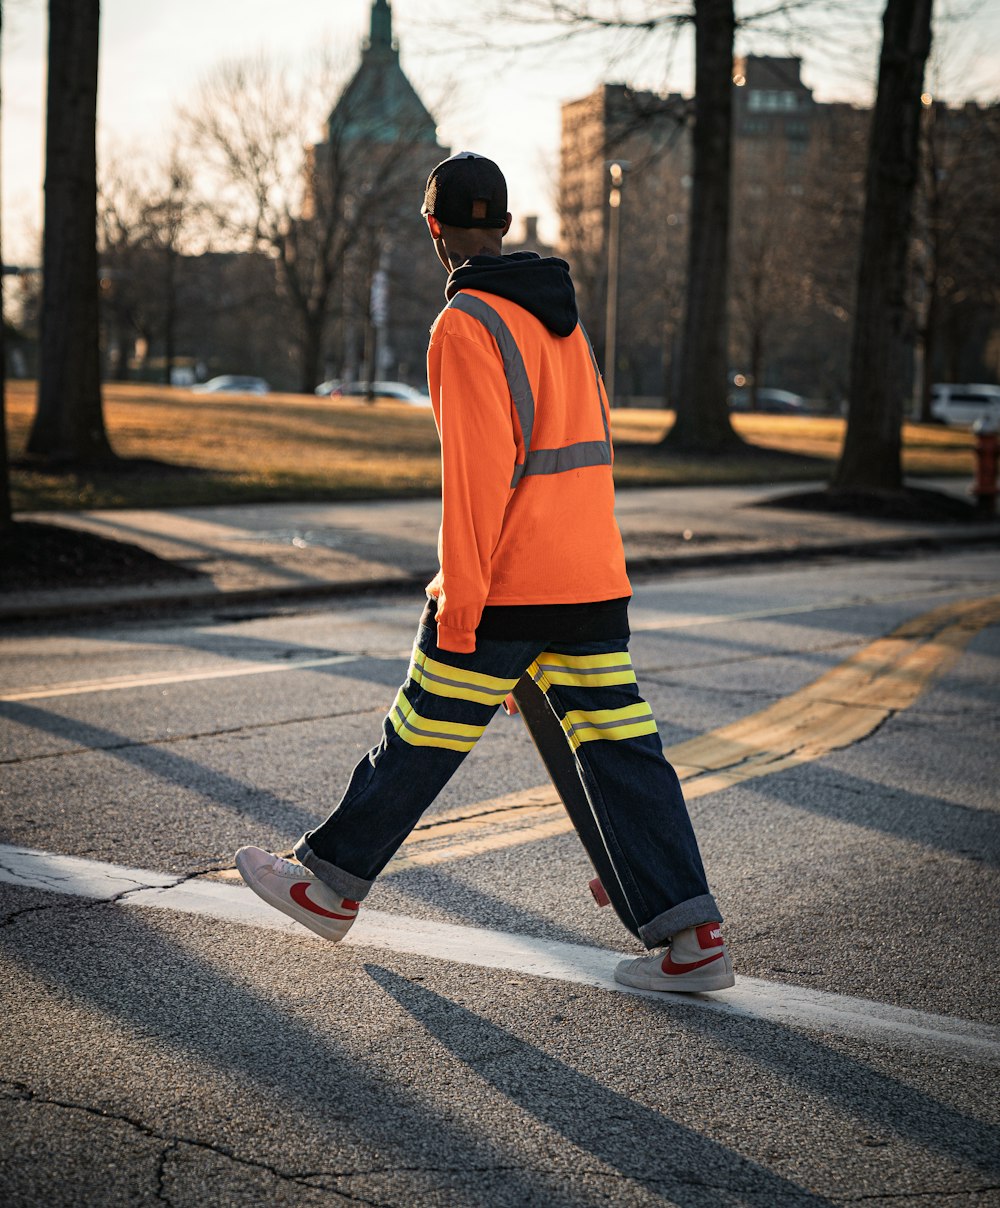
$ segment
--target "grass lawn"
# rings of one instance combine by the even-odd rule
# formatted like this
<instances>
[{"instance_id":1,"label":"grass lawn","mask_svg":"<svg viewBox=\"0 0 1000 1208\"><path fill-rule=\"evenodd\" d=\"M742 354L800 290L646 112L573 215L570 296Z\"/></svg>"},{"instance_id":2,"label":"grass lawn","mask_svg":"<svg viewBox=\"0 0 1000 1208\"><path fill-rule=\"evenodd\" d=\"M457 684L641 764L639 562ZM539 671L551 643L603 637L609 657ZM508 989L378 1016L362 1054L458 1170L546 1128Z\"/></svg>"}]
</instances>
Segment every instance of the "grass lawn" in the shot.
<instances>
[{"instance_id":1,"label":"grass lawn","mask_svg":"<svg viewBox=\"0 0 1000 1208\"><path fill-rule=\"evenodd\" d=\"M105 386L105 417L113 448L124 461L120 469L78 475L38 471L21 460L35 403L35 383L10 382L6 393L14 504L16 511L84 508L186 506L236 502L334 500L435 494L439 487L439 447L430 411L384 400L371 407L363 402L287 394L260 396L198 395L178 388L113 383ZM673 420L669 411L619 410L612 415L616 452L615 480L619 486L774 482L826 477L839 454L844 425L839 419L737 414L733 425L750 447L746 454L698 459L668 454L655 447ZM907 474L972 476L972 435L966 431L931 425L905 425L904 464Z\"/></svg>"}]
</instances>

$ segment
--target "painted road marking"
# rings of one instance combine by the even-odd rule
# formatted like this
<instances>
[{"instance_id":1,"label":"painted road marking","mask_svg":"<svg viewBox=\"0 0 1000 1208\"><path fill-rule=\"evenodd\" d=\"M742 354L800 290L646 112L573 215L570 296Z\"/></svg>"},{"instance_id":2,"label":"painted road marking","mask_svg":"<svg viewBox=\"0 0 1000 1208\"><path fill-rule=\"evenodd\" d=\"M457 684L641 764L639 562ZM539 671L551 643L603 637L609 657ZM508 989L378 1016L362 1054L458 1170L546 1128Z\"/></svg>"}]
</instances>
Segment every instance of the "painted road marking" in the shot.
<instances>
[{"instance_id":1,"label":"painted road marking","mask_svg":"<svg viewBox=\"0 0 1000 1208\"><path fill-rule=\"evenodd\" d=\"M765 620L849 608L868 607L876 604L893 603L928 598L936 593L955 590L951 584L943 584L937 587L925 587L918 591L897 592L867 597L853 597L735 613L718 616L710 614L663 614L650 616L644 615L656 611L653 607L634 600L630 607L629 628L633 632L697 628L721 623L730 624L759 620Z\"/></svg>"},{"instance_id":2,"label":"painted road marking","mask_svg":"<svg viewBox=\"0 0 1000 1208\"><path fill-rule=\"evenodd\" d=\"M19 702L142 687L160 686L234 677L266 674L331 666L379 656L354 653L310 659L228 664L224 667L192 669L186 672L154 672L143 674L64 683L42 687L32 687L0 695L0 702Z\"/></svg>"},{"instance_id":3,"label":"painted road marking","mask_svg":"<svg viewBox=\"0 0 1000 1208\"><path fill-rule=\"evenodd\" d=\"M866 737L892 715L913 703L931 680L952 665L972 637L986 627L1000 622L1000 596L948 604L904 623L886 638L877 640L797 692L737 722L664 750L683 782L685 798L689 801L749 780L805 764ZM412 834L386 872L435 864L541 840L573 830L554 787L545 785L435 816Z\"/></svg>"},{"instance_id":4,"label":"painted road marking","mask_svg":"<svg viewBox=\"0 0 1000 1208\"><path fill-rule=\"evenodd\" d=\"M611 978L615 962L624 955L599 948L558 942L473 927L439 923L365 909L344 944L361 948L371 947L463 965L504 970L555 981L586 985L608 992L648 998L667 1006L690 1006L739 1017L766 1020L780 1026L863 1039L895 1049L962 1060L979 1066L1000 1067L1000 1029L969 1021L753 978L739 978L735 988L710 995L667 995L620 986ZM278 930L325 945L295 922L265 904L244 886L177 876L11 846L0 846L0 881L20 887L111 901L125 907L152 908L228 921L260 929ZM332 960L340 958L336 950L326 944Z\"/></svg>"},{"instance_id":5,"label":"painted road marking","mask_svg":"<svg viewBox=\"0 0 1000 1208\"><path fill-rule=\"evenodd\" d=\"M365 658L399 658L400 662L410 656L408 650L399 655L345 654L314 659L262 661L228 664L224 667L196 668L181 673L155 672L28 687L0 695L0 702L19 702L135 688L151 687L241 676L271 674L333 665ZM801 605L717 615L695 614L678 615L664 614L645 616L652 609L637 602L634 607L635 617L629 623L633 632L668 631L768 619L913 599L923 599L934 592L934 588L925 588L917 592L893 593L863 599L854 597Z\"/></svg>"},{"instance_id":6,"label":"painted road marking","mask_svg":"<svg viewBox=\"0 0 1000 1208\"><path fill-rule=\"evenodd\" d=\"M752 779L805 764L864 738L894 713L911 705L935 675L949 667L976 633L1000 620L1000 595L950 603L903 623L887 637L875 641L799 691L742 720L666 749L665 753L678 772L689 801ZM573 828L552 785L544 785L435 815L415 830L385 871L390 874L413 866L428 866L530 843L570 832ZM343 655L291 664L247 665L242 674L284 670L350 661L364 656ZM216 675L240 673L239 669L218 668ZM218 874L222 878L239 876L232 870ZM27 699L16 694L2 699Z\"/></svg>"}]
</instances>

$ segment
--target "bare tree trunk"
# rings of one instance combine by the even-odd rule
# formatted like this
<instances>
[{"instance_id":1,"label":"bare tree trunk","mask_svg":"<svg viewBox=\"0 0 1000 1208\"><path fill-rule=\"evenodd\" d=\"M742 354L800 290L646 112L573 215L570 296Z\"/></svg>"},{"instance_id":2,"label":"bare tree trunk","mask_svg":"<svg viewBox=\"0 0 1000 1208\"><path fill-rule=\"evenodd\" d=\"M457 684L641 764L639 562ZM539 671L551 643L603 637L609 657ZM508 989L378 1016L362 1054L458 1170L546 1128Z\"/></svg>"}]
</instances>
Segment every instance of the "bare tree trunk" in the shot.
<instances>
[{"instance_id":1,"label":"bare tree trunk","mask_svg":"<svg viewBox=\"0 0 1000 1208\"><path fill-rule=\"evenodd\" d=\"M682 451L717 452L740 443L732 428L727 403L727 300L730 206L733 42L735 22L733 0L695 0L696 61L695 118L692 142L693 168L686 304L680 353L681 362L676 421L664 443Z\"/></svg>"},{"instance_id":2,"label":"bare tree trunk","mask_svg":"<svg viewBox=\"0 0 1000 1208\"><path fill-rule=\"evenodd\" d=\"M0 531L10 526L13 518L10 485L5 406L5 384L6 354L3 315L3 277L0 271ZM0 45L2 45L3 4L0 0ZM2 232L0 232L0 270L3 264L2 245ZM0 88L0 113L2 113L2 88Z\"/></svg>"},{"instance_id":3,"label":"bare tree trunk","mask_svg":"<svg viewBox=\"0 0 1000 1208\"><path fill-rule=\"evenodd\" d=\"M310 395L322 380L321 367L323 336L325 325L325 314L304 310L300 315L302 334L300 365L300 392Z\"/></svg>"},{"instance_id":4,"label":"bare tree trunk","mask_svg":"<svg viewBox=\"0 0 1000 1208\"><path fill-rule=\"evenodd\" d=\"M909 381L908 360L913 354L909 337L910 314L907 299L908 259L914 200L919 174L919 142L922 88L925 63L930 50L932 0L886 0L877 96L871 134L852 347L849 413L844 447L832 484L834 490L890 491L902 488L901 436L904 384Z\"/></svg>"},{"instance_id":5,"label":"bare tree trunk","mask_svg":"<svg viewBox=\"0 0 1000 1208\"><path fill-rule=\"evenodd\" d=\"M28 443L28 452L50 460L82 464L109 461L113 456L104 425L100 382L96 218L96 109L100 0L49 0L49 27L43 279L38 407Z\"/></svg>"},{"instance_id":6,"label":"bare tree trunk","mask_svg":"<svg viewBox=\"0 0 1000 1208\"><path fill-rule=\"evenodd\" d=\"M175 340L177 305L176 286L177 251L171 246L166 249L166 255L164 333L164 383L168 386L172 384L175 355Z\"/></svg>"},{"instance_id":7,"label":"bare tree trunk","mask_svg":"<svg viewBox=\"0 0 1000 1208\"><path fill-rule=\"evenodd\" d=\"M752 334L751 341L750 367L751 373L750 400L749 404L751 412L757 412L759 408L759 396L760 382L763 362L762 339L759 327L755 326Z\"/></svg>"},{"instance_id":8,"label":"bare tree trunk","mask_svg":"<svg viewBox=\"0 0 1000 1208\"><path fill-rule=\"evenodd\" d=\"M923 369L919 416L920 420L925 423L932 422L934 418L931 411L934 368L934 360L937 348L937 335L939 304L937 297L936 273L933 271L927 283L930 295L922 336L922 347Z\"/></svg>"}]
</instances>

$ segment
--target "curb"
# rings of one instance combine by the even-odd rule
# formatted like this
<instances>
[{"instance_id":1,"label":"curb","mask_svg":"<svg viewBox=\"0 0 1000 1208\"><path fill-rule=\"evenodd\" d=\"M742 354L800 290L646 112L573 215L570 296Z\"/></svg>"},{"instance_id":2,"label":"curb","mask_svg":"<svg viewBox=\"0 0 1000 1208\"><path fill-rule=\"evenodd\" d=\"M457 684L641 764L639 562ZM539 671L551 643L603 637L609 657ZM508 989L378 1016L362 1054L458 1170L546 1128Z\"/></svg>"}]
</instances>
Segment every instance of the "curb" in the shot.
<instances>
[{"instance_id":1,"label":"curb","mask_svg":"<svg viewBox=\"0 0 1000 1208\"><path fill-rule=\"evenodd\" d=\"M1000 527L986 532L942 535L930 534L864 539L817 545L802 545L790 547L762 547L752 550L721 551L717 554L695 553L672 559L655 557L627 559L627 568L630 574L642 574L670 569L703 568L714 566L748 564L757 562L773 564L785 561L820 561L826 558L856 557L869 558L903 555L913 552L946 553L958 547L995 544L1000 548Z\"/></svg>"},{"instance_id":2,"label":"curb","mask_svg":"<svg viewBox=\"0 0 1000 1208\"><path fill-rule=\"evenodd\" d=\"M132 597L86 600L38 600L5 606L0 598L0 624L22 624L42 620L121 618L154 614L182 614L200 610L371 594L388 595L422 589L435 571L428 571L375 579L307 583L292 587L266 586L225 591L211 586L151 587L148 593ZM855 557L868 558L901 556L913 552L944 553L957 548L994 544L1000 547L1000 528L991 527L990 531L889 537L811 545L777 546L629 558L626 565L630 576L760 563L772 566L784 562L813 562L831 558Z\"/></svg>"}]
</instances>

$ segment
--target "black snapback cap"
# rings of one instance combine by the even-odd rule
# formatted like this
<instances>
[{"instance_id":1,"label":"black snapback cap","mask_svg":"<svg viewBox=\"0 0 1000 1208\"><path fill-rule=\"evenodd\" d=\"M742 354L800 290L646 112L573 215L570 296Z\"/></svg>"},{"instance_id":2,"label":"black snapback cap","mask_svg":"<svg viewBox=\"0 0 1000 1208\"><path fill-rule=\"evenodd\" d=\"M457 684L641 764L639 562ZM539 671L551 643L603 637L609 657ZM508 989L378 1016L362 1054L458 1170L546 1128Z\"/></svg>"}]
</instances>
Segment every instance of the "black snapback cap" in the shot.
<instances>
[{"instance_id":1,"label":"black snapback cap","mask_svg":"<svg viewBox=\"0 0 1000 1208\"><path fill-rule=\"evenodd\" d=\"M441 224L461 228L502 229L507 218L507 188L505 178L496 163L476 153L465 151L444 160L431 171L426 186L421 214L434 216Z\"/></svg>"}]
</instances>

